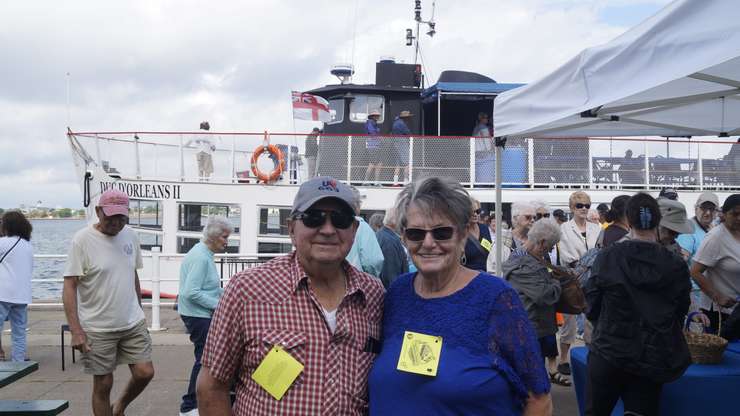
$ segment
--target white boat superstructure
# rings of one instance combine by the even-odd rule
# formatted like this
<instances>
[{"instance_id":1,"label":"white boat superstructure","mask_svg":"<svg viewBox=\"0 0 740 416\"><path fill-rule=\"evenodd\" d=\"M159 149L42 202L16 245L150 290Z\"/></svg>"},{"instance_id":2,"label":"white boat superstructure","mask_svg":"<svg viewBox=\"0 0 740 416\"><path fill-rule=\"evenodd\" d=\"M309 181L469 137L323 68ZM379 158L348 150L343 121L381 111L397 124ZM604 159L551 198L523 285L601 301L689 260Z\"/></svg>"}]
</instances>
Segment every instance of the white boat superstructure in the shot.
<instances>
[{"instance_id":1,"label":"white boat superstructure","mask_svg":"<svg viewBox=\"0 0 740 416\"><path fill-rule=\"evenodd\" d=\"M145 251L158 248L160 256L161 293L176 294L180 258L199 240L205 220L209 215L223 215L233 223L235 230L229 242L228 252L239 259L240 267L248 267L269 257L292 250L286 224L295 193L306 176L303 134L168 132L119 132L79 133L70 131L68 136L89 220L93 222L95 201L104 190L113 187L126 192L131 199L130 225L138 234ZM740 190L740 175L728 157L733 141L647 138L636 139L594 138L589 139L522 139L508 143L503 158L503 201L543 200L553 208L567 208L569 194L577 189L588 191L594 203L609 202L617 195L639 191L658 192L663 186L679 189L680 199L690 210L700 192L713 189L721 199ZM443 175L452 177L464 184L486 212L494 211L493 156L480 152L474 137L421 136L383 139L408 148L410 180L427 175ZM363 151L366 137L359 135L321 135L316 174L332 173L336 179L356 185L364 197L362 214L367 217L390 207L401 188L390 175L395 166L388 162L383 169L389 172L379 181L364 181L368 160ZM251 170L250 161L255 150L269 141L281 148L285 169L274 183L260 183ZM213 173L205 177L199 176L196 148L187 143L198 137L208 139L213 145L212 155ZM275 170L275 160L263 155L254 165L259 171L268 172ZM148 259L143 278L152 277ZM237 266L229 265L224 273L232 273ZM504 204L504 217L508 215L510 205Z\"/></svg>"}]
</instances>

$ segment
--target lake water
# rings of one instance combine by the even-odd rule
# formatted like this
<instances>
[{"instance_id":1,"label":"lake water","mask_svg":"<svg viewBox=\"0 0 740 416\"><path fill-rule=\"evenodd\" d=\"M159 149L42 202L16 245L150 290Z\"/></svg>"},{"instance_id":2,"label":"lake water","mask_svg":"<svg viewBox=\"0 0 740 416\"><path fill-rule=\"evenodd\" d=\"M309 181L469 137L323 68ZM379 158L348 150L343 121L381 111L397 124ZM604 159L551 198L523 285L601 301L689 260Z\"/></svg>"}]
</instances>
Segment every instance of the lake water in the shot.
<instances>
[{"instance_id":1,"label":"lake water","mask_svg":"<svg viewBox=\"0 0 740 416\"><path fill-rule=\"evenodd\" d=\"M67 254L74 233L86 225L86 221L77 219L59 220L31 220L33 231L31 241L35 254ZM67 259L43 259L35 258L34 263L34 269L33 278L45 280L56 279L62 279L65 265ZM61 301L62 287L62 282L33 282L33 300L54 300Z\"/></svg>"}]
</instances>

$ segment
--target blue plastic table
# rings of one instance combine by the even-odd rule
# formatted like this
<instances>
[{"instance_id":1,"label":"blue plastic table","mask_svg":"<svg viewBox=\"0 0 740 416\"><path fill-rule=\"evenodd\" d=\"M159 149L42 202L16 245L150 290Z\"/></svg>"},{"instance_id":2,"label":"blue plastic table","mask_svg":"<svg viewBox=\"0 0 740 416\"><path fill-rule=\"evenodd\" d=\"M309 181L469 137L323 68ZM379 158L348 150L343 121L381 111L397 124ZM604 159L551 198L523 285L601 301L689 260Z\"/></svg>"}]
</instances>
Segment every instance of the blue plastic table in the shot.
<instances>
[{"instance_id":1,"label":"blue plastic table","mask_svg":"<svg viewBox=\"0 0 740 416\"><path fill-rule=\"evenodd\" d=\"M726 351L729 351L735 353L740 354L740 340L738 341L730 342L727 347Z\"/></svg>"},{"instance_id":2,"label":"blue plastic table","mask_svg":"<svg viewBox=\"0 0 740 416\"><path fill-rule=\"evenodd\" d=\"M664 385L661 401L661 415L670 416L721 415L733 415L738 414L740 407L740 343L735 342L726 351L720 364L714 365L691 365L680 379L668 384ZM571 364L573 381L576 391L580 414L584 415L586 369L586 363L588 351L586 347L571 348ZM612 413L613 416L621 416L623 412L623 406L620 400Z\"/></svg>"}]
</instances>

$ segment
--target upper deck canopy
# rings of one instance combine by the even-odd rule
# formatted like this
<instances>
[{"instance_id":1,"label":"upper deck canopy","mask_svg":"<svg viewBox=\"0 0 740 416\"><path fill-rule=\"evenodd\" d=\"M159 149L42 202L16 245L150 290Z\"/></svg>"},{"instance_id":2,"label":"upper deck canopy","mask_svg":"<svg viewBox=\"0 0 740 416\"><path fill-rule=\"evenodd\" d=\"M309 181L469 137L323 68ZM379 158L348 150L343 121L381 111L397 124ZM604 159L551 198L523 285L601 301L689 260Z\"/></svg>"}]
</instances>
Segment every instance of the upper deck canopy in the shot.
<instances>
[{"instance_id":1,"label":"upper deck canopy","mask_svg":"<svg viewBox=\"0 0 740 416\"><path fill-rule=\"evenodd\" d=\"M736 0L676 0L650 18L608 43L587 49L544 78L522 87L499 95L495 102L494 117L497 136L518 137L565 137L654 135L661 136L731 136L740 134L740 9Z\"/></svg>"},{"instance_id":2,"label":"upper deck canopy","mask_svg":"<svg viewBox=\"0 0 740 416\"><path fill-rule=\"evenodd\" d=\"M451 94L458 93L488 95L497 95L501 93L524 85L516 83L498 83L494 80L488 77L475 73L463 71L444 71L440 76L438 82L423 91L421 96L425 99L435 99L440 94Z\"/></svg>"}]
</instances>

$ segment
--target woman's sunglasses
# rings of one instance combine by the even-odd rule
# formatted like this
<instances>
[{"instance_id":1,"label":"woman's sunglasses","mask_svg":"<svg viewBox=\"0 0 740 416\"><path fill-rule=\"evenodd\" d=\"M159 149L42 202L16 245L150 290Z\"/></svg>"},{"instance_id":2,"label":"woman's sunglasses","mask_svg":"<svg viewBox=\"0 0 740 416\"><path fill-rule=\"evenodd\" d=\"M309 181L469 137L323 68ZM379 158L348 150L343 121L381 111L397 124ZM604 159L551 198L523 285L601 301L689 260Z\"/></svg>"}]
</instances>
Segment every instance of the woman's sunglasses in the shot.
<instances>
[{"instance_id":1,"label":"woman's sunglasses","mask_svg":"<svg viewBox=\"0 0 740 416\"><path fill-rule=\"evenodd\" d=\"M434 240L439 241L444 241L449 240L453 237L454 233L454 228L449 226L445 227L440 227L429 230L425 229L415 228L406 228L404 231L404 235L406 239L410 241L417 242L423 241L426 237L426 233L431 233Z\"/></svg>"},{"instance_id":2,"label":"woman's sunglasses","mask_svg":"<svg viewBox=\"0 0 740 416\"><path fill-rule=\"evenodd\" d=\"M337 229L347 229L354 223L355 219L354 214L342 211L326 211L310 209L304 212L298 213L293 217L296 219L301 220L306 227L313 228L319 228L325 224L328 216L333 227Z\"/></svg>"},{"instance_id":3,"label":"woman's sunglasses","mask_svg":"<svg viewBox=\"0 0 740 416\"><path fill-rule=\"evenodd\" d=\"M550 218L551 214L549 213L537 213L536 215L536 219L539 220L543 218Z\"/></svg>"},{"instance_id":4,"label":"woman's sunglasses","mask_svg":"<svg viewBox=\"0 0 740 416\"><path fill-rule=\"evenodd\" d=\"M584 209L582 208L590 209L591 205L591 204L576 203L575 206L576 209Z\"/></svg>"}]
</instances>

